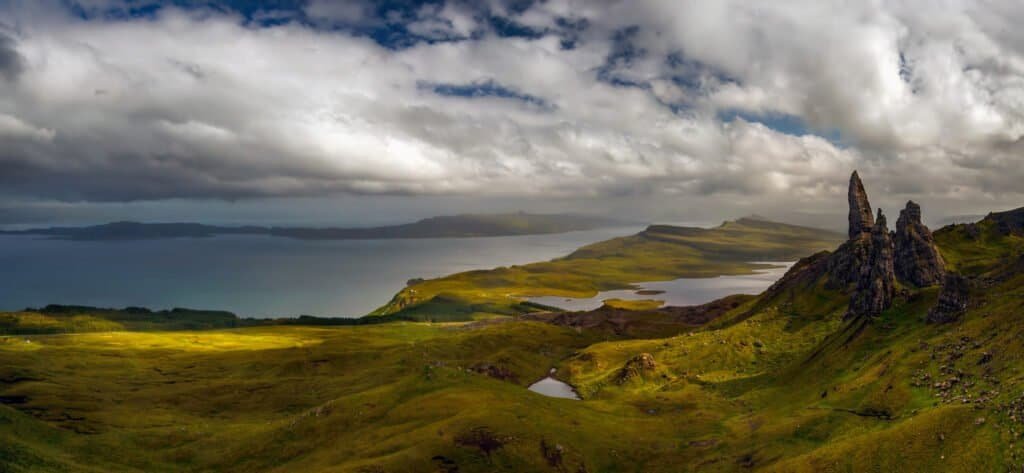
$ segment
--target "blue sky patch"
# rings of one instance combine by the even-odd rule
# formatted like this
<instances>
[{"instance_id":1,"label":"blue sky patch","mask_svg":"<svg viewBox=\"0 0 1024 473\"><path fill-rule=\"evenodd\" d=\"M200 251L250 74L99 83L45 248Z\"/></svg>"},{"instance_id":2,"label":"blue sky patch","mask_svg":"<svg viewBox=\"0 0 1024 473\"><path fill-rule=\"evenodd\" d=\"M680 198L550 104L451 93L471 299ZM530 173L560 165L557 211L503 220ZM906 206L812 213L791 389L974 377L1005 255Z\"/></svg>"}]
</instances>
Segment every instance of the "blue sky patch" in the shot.
<instances>
[{"instance_id":1,"label":"blue sky patch","mask_svg":"<svg viewBox=\"0 0 1024 473\"><path fill-rule=\"evenodd\" d=\"M518 91L512 88L501 85L492 80L486 80L464 84L434 83L422 81L417 84L421 90L428 90L438 95L445 96L467 98L475 98L494 97L518 101L544 109L553 109L554 105L543 98Z\"/></svg>"},{"instance_id":2,"label":"blue sky patch","mask_svg":"<svg viewBox=\"0 0 1024 473\"><path fill-rule=\"evenodd\" d=\"M718 112L718 118L724 122L731 122L739 118L751 123L759 123L773 130L794 136L813 135L826 139L838 147L845 148L840 131L834 128L829 130L821 130L811 127L800 117L788 114L776 113L771 112L758 114L736 110L727 110Z\"/></svg>"}]
</instances>

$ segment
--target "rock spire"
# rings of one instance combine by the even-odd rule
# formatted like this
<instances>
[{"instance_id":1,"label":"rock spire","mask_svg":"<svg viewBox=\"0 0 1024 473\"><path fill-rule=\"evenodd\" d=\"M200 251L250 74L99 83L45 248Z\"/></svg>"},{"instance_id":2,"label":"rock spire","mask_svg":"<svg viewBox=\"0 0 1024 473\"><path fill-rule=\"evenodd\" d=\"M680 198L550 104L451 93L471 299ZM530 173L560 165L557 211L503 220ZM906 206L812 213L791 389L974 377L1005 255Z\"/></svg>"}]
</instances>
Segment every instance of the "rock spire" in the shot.
<instances>
[{"instance_id":1,"label":"rock spire","mask_svg":"<svg viewBox=\"0 0 1024 473\"><path fill-rule=\"evenodd\" d=\"M895 270L897 278L901 281L913 284L918 287L930 286L942 283L945 272L945 264L936 246L931 232L921 221L921 207L913 201L909 201L900 213L893 238L895 250Z\"/></svg>"},{"instance_id":2,"label":"rock spire","mask_svg":"<svg viewBox=\"0 0 1024 473\"><path fill-rule=\"evenodd\" d=\"M874 220L872 217L872 210L866 192L857 172L855 170L851 175L848 192L849 212L848 220L849 224L848 235L851 240L856 239L871 232L874 225Z\"/></svg>"},{"instance_id":3,"label":"rock spire","mask_svg":"<svg viewBox=\"0 0 1024 473\"><path fill-rule=\"evenodd\" d=\"M883 311L891 307L895 294L895 283L893 243L888 229L886 219L880 209L877 218L871 229L869 256L867 262L860 269L860 274L857 285L850 302L847 316L865 316L872 317L880 315Z\"/></svg>"}]
</instances>

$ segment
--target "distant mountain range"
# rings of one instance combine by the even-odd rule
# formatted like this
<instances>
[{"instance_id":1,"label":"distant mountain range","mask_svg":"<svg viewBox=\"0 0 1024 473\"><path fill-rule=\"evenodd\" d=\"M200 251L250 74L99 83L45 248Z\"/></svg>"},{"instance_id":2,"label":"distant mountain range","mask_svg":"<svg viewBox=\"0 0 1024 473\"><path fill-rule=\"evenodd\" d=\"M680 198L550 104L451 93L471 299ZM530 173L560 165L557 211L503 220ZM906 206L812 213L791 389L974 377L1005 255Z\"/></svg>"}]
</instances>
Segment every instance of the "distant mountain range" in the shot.
<instances>
[{"instance_id":1,"label":"distant mountain range","mask_svg":"<svg viewBox=\"0 0 1024 473\"><path fill-rule=\"evenodd\" d=\"M38 235L71 240L130 240L176 238L200 238L221 235L265 235L300 239L335 240L364 239L401 239L504 236L559 233L600 228L631 225L636 223L601 217L572 214L544 214L511 213L507 214L468 214L432 217L406 224L362 228L312 227L220 226L192 223L145 223L124 221L92 226L74 227L52 227L0 232L0 235Z\"/></svg>"}]
</instances>

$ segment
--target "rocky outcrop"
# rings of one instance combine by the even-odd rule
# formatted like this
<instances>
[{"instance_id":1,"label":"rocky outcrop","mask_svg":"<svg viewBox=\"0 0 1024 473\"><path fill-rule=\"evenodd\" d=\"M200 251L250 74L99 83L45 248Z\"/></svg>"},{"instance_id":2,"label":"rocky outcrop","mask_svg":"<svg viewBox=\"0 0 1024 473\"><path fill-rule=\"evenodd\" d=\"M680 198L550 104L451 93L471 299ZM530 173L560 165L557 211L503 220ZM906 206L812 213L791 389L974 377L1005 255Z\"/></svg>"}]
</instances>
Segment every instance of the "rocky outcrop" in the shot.
<instances>
[{"instance_id":1,"label":"rocky outcrop","mask_svg":"<svg viewBox=\"0 0 1024 473\"><path fill-rule=\"evenodd\" d=\"M894 267L897 278L902 282L910 283L919 287L925 287L940 284L945 273L945 265L936 245L931 232L921 221L921 207L913 201L909 201L900 213L893 238L895 254L895 263Z\"/></svg>"},{"instance_id":2,"label":"rocky outcrop","mask_svg":"<svg viewBox=\"0 0 1024 473\"><path fill-rule=\"evenodd\" d=\"M861 266L857 285L850 302L847 317L873 317L879 315L891 306L895 295L894 253L892 240L887 225L885 217L879 209L878 216L870 232L869 255L867 264Z\"/></svg>"},{"instance_id":3,"label":"rocky outcrop","mask_svg":"<svg viewBox=\"0 0 1024 473\"><path fill-rule=\"evenodd\" d=\"M848 235L851 241L856 239L862 235L870 233L874 225L874 221L872 217L872 210L866 192L857 172L855 170L851 176L848 190L849 212L849 224Z\"/></svg>"},{"instance_id":4,"label":"rocky outcrop","mask_svg":"<svg viewBox=\"0 0 1024 473\"><path fill-rule=\"evenodd\" d=\"M653 356L647 353L641 353L628 360L616 376L615 381L618 384L623 384L631 380L637 379L641 379L646 375L651 373L656 369L656 364Z\"/></svg>"},{"instance_id":5,"label":"rocky outcrop","mask_svg":"<svg viewBox=\"0 0 1024 473\"><path fill-rule=\"evenodd\" d=\"M885 217L879 209L877 219L872 217L872 211L863 185L856 171L850 177L848 194L849 208L849 240L828 257L826 272L827 276L826 287L844 291L853 289L846 317L872 317L880 314L891 306L895 293L894 248Z\"/></svg>"},{"instance_id":6,"label":"rocky outcrop","mask_svg":"<svg viewBox=\"0 0 1024 473\"><path fill-rule=\"evenodd\" d=\"M858 173L854 171L850 178L848 191L849 213L848 217L849 223L848 232L849 240L841 245L831 256L827 264L827 277L826 287L835 290L846 290L858 283L862 270L868 263L871 251L871 231L875 224L867 194Z\"/></svg>"},{"instance_id":7,"label":"rocky outcrop","mask_svg":"<svg viewBox=\"0 0 1024 473\"><path fill-rule=\"evenodd\" d=\"M846 317L874 317L891 307L896 291L896 282L919 287L931 286L940 283L945 273L945 265L936 245L931 231L922 223L920 206L911 200L901 212L894 232L890 234L886 220L880 209L876 218L872 218L872 212L864 186L858 175L855 171L851 176L848 189L849 217L848 240L827 258L826 287L834 290L851 291L851 298Z\"/></svg>"},{"instance_id":8,"label":"rocky outcrop","mask_svg":"<svg viewBox=\"0 0 1024 473\"><path fill-rule=\"evenodd\" d=\"M855 285L860 278L861 268L868 264L870 252L870 235L866 234L850 240L842 244L830 257L827 263L827 275L826 288L836 290L847 290L851 285Z\"/></svg>"},{"instance_id":9,"label":"rocky outcrop","mask_svg":"<svg viewBox=\"0 0 1024 473\"><path fill-rule=\"evenodd\" d=\"M947 323L955 321L967 310L968 302L969 284L967 279L960 275L953 273L946 273L940 293L936 304L929 312L926 319L928 323Z\"/></svg>"}]
</instances>

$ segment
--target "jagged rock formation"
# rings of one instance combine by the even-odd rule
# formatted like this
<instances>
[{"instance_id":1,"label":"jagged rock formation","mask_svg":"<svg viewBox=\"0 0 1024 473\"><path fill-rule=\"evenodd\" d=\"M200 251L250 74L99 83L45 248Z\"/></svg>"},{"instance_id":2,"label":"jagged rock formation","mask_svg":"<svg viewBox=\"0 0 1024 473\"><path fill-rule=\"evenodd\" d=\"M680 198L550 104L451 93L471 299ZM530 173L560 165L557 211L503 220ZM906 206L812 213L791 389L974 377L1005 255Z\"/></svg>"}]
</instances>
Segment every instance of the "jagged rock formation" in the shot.
<instances>
[{"instance_id":1,"label":"jagged rock formation","mask_svg":"<svg viewBox=\"0 0 1024 473\"><path fill-rule=\"evenodd\" d=\"M826 265L826 287L835 290L852 291L847 317L874 317L891 307L896 291L896 281L921 287L938 284L945 273L944 263L929 229L921 222L921 207L911 200L902 211L896 225L896 231L890 234L886 220L880 209L876 218L872 218L872 211L862 182L855 170L850 179L848 194L849 207L849 239L828 257Z\"/></svg>"},{"instance_id":2,"label":"jagged rock formation","mask_svg":"<svg viewBox=\"0 0 1024 473\"><path fill-rule=\"evenodd\" d=\"M849 306L846 317L875 317L891 306L895 293L894 247L884 214L879 210L877 219L872 217L872 211L863 185L856 171L851 175L848 192L849 210L849 240L830 255L826 265L827 278L826 287L845 291L853 287Z\"/></svg>"},{"instance_id":3,"label":"jagged rock formation","mask_svg":"<svg viewBox=\"0 0 1024 473\"><path fill-rule=\"evenodd\" d=\"M849 213L849 225L848 232L849 240L839 247L832 255L828 262L827 278L826 287L832 289L845 290L859 282L862 267L867 266L870 253L871 231L875 223L865 189L858 174L855 170L850 178L848 191Z\"/></svg>"},{"instance_id":4,"label":"jagged rock formation","mask_svg":"<svg viewBox=\"0 0 1024 473\"><path fill-rule=\"evenodd\" d=\"M847 317L860 316L877 316L890 307L895 295L895 283L893 243L886 224L885 217L879 209L878 215L870 234L870 250L867 264L862 266L857 285L850 302Z\"/></svg>"},{"instance_id":5,"label":"jagged rock formation","mask_svg":"<svg viewBox=\"0 0 1024 473\"><path fill-rule=\"evenodd\" d=\"M623 384L634 379L641 378L646 374L653 372L656 368L656 364L653 356L647 353L641 353L628 360L616 376L615 381L618 384Z\"/></svg>"},{"instance_id":6,"label":"jagged rock formation","mask_svg":"<svg viewBox=\"0 0 1024 473\"><path fill-rule=\"evenodd\" d=\"M870 252L870 234L863 234L842 244L830 257L827 264L827 275L826 288L836 290L847 290L851 285L855 285L860 278L861 268L868 264Z\"/></svg>"},{"instance_id":7,"label":"jagged rock formation","mask_svg":"<svg viewBox=\"0 0 1024 473\"><path fill-rule=\"evenodd\" d=\"M955 273L946 273L940 293L936 304L929 312L926 319L928 323L946 323L956 321L967 310L969 285L967 279Z\"/></svg>"},{"instance_id":8,"label":"jagged rock formation","mask_svg":"<svg viewBox=\"0 0 1024 473\"><path fill-rule=\"evenodd\" d=\"M848 190L849 212L849 224L848 235L850 240L854 240L862 235L870 233L874 225L874 221L872 217L872 210L866 192L857 172L855 170L851 176Z\"/></svg>"},{"instance_id":9,"label":"jagged rock formation","mask_svg":"<svg viewBox=\"0 0 1024 473\"><path fill-rule=\"evenodd\" d=\"M931 232L921 221L921 207L913 201L909 201L900 213L893 239L895 251L895 271L897 278L901 281L911 283L919 287L931 286L941 283L945 272L943 259L939 253Z\"/></svg>"}]
</instances>

